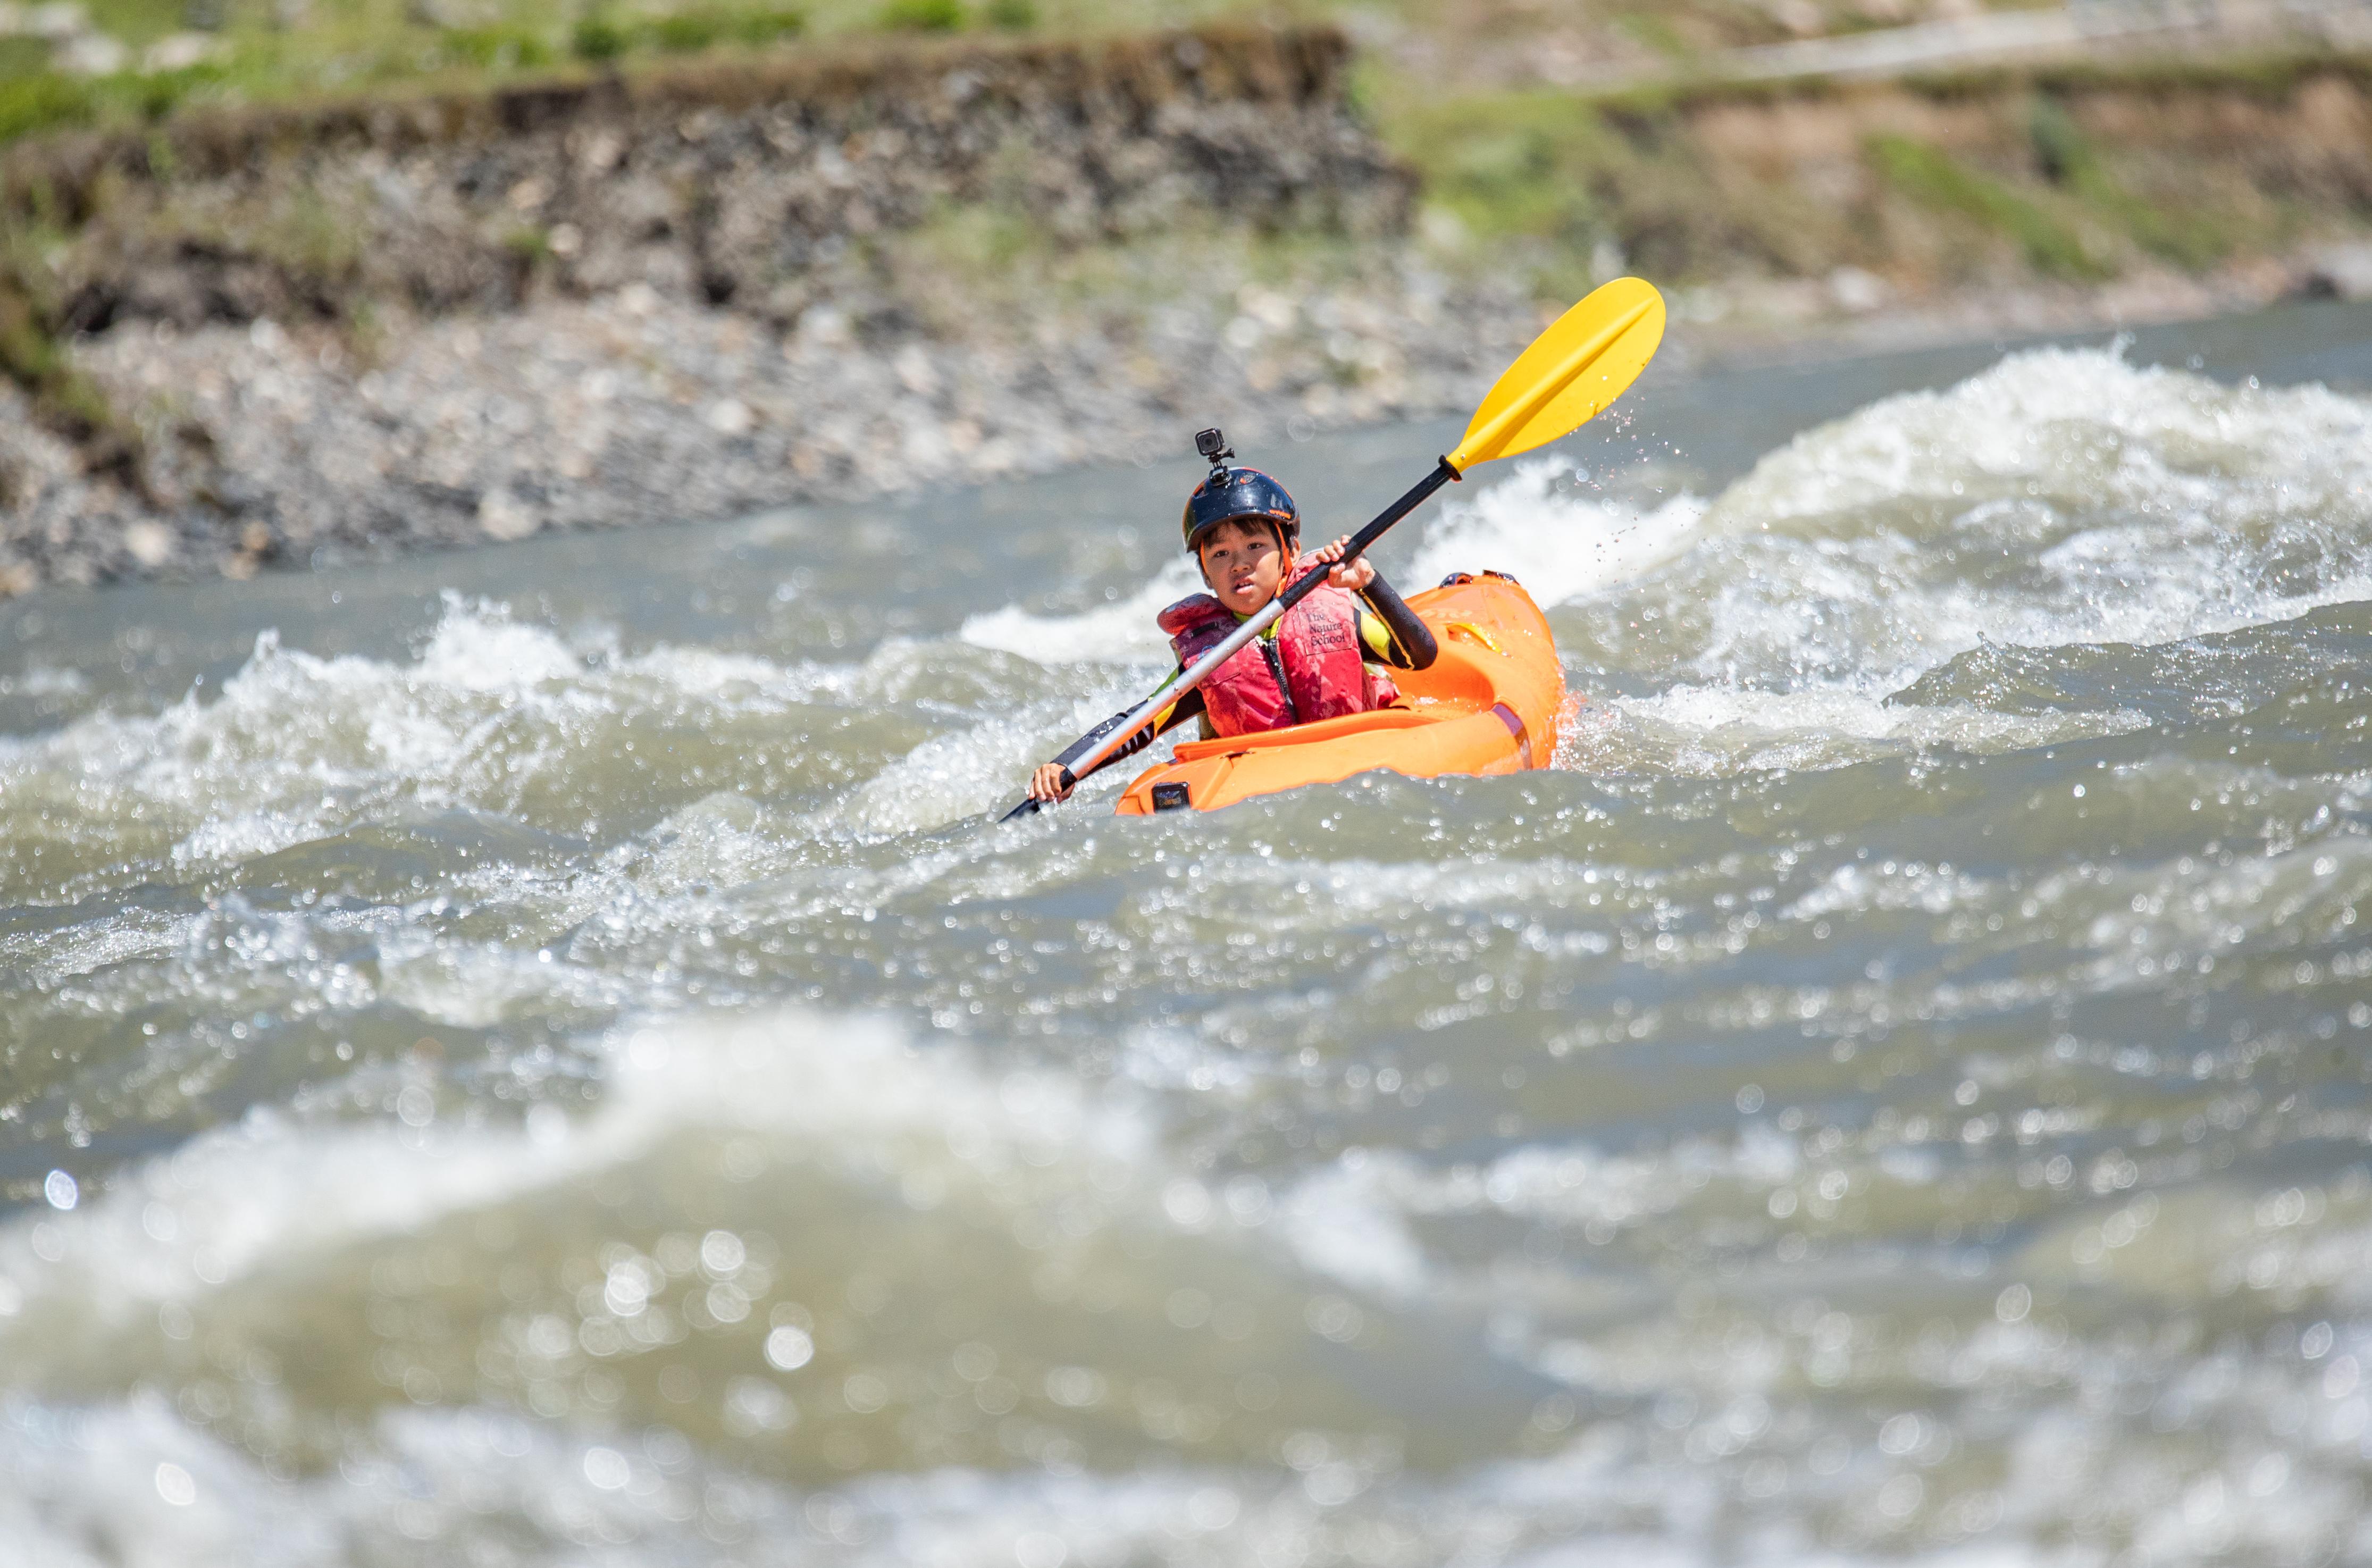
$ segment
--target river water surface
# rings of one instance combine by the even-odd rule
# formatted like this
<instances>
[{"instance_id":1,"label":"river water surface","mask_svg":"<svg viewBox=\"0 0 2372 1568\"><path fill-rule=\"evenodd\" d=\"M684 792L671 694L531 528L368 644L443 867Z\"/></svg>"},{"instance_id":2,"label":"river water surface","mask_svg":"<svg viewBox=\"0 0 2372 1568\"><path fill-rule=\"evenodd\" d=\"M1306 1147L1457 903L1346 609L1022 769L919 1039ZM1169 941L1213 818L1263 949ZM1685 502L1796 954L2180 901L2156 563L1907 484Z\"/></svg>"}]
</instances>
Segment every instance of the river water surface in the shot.
<instances>
[{"instance_id":1,"label":"river water surface","mask_svg":"<svg viewBox=\"0 0 2372 1568\"><path fill-rule=\"evenodd\" d=\"M1380 552L1403 587L1459 568L1513 571L1549 609L1580 706L1552 772L1479 782L1369 777L1197 817L1115 820L1116 772L1058 813L994 827L1029 764L1145 689L1163 661L1150 612L1187 586L1170 527L1193 463L234 584L40 597L0 609L0 1551L24 1564L1773 1564L2372 1562L2372 316L2324 307L2101 344L1976 351L1662 381L1546 456L1478 474ZM1339 532L1426 470L1447 425L1310 440L1230 432Z\"/></svg>"}]
</instances>

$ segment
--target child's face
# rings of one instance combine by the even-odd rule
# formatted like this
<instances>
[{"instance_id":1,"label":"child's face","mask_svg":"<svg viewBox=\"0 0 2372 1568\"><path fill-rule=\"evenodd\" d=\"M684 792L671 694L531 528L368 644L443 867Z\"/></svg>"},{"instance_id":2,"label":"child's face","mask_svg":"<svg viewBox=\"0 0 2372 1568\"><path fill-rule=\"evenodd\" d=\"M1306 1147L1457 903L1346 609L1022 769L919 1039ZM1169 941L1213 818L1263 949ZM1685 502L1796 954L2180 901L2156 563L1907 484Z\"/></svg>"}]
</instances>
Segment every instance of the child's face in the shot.
<instances>
[{"instance_id":1,"label":"child's face","mask_svg":"<svg viewBox=\"0 0 2372 1568\"><path fill-rule=\"evenodd\" d=\"M1201 567L1206 584L1227 610L1239 616L1253 614L1267 605L1276 595L1289 563L1272 525L1262 519L1236 519L1215 526L1197 548Z\"/></svg>"}]
</instances>

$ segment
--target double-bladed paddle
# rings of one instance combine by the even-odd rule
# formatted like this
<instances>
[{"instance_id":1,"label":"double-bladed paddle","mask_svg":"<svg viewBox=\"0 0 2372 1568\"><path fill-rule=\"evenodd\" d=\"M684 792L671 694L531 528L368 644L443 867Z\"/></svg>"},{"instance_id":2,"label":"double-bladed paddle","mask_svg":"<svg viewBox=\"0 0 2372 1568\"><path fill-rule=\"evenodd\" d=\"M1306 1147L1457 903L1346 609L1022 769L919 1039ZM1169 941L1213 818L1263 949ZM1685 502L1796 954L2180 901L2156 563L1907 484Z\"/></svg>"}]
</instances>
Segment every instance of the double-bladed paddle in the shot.
<instances>
[{"instance_id":1,"label":"double-bladed paddle","mask_svg":"<svg viewBox=\"0 0 2372 1568\"><path fill-rule=\"evenodd\" d=\"M1612 403L1645 368L1660 343L1667 313L1657 291L1642 280L1623 277L1596 289L1540 334L1497 381L1477 409L1456 450L1439 459L1434 471L1349 539L1342 561L1355 559L1446 482L1457 481L1480 463L1521 453L1567 435ZM1071 784L1097 770L1159 714L1207 679L1223 663L1269 627L1331 574L1312 571L1285 590L1165 687L1134 710L1066 772ZM1038 810L1039 801L1025 797L1003 820Z\"/></svg>"}]
</instances>

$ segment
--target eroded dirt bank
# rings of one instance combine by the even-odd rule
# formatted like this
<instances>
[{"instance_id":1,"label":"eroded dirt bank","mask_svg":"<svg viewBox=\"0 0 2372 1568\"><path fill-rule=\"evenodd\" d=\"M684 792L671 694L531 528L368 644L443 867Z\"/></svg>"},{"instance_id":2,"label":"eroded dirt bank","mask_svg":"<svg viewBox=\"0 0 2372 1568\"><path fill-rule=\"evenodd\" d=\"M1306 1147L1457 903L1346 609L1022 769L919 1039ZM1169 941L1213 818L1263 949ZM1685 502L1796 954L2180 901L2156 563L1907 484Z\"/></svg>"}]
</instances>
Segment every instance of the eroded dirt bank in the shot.
<instances>
[{"instance_id":1,"label":"eroded dirt bank","mask_svg":"<svg viewBox=\"0 0 2372 1568\"><path fill-rule=\"evenodd\" d=\"M466 97L182 115L151 134L69 137L13 149L0 176L17 238L1 303L13 344L0 469L8 513L0 575L10 587L471 540L564 527L681 518L792 499L1076 461L1142 438L1146 412L1184 407L1188 388L1228 380L1253 400L1287 390L1277 368L1244 379L1219 369L1228 317L1158 306L1200 282L1147 238L1296 232L1383 239L1405 229L1412 182L1347 111L1343 39L1327 32L1217 31L1075 47L977 43L692 67ZM1167 275L1064 296L996 288L1019 259L1134 244ZM1372 414L1443 397L1417 369L1411 396L1353 396L1347 411ZM1341 333L1374 312L1350 297L1317 316Z\"/></svg>"}]
</instances>

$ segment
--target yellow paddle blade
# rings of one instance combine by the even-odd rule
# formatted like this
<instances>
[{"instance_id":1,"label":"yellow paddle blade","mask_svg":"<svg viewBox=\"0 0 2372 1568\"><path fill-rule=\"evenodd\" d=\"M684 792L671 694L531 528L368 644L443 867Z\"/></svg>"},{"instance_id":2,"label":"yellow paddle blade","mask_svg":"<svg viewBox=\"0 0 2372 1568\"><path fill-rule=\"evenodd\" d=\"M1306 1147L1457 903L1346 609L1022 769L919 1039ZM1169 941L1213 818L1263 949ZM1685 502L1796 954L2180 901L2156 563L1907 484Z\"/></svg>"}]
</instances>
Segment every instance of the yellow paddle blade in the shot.
<instances>
[{"instance_id":1,"label":"yellow paddle blade","mask_svg":"<svg viewBox=\"0 0 2372 1568\"><path fill-rule=\"evenodd\" d=\"M1628 276L1599 287L1543 331L1506 371L1478 408L1457 450L1446 460L1461 474L1479 463L1524 452L1568 434L1613 402L1646 366L1660 343L1667 317L1664 303L1651 285Z\"/></svg>"}]
</instances>

